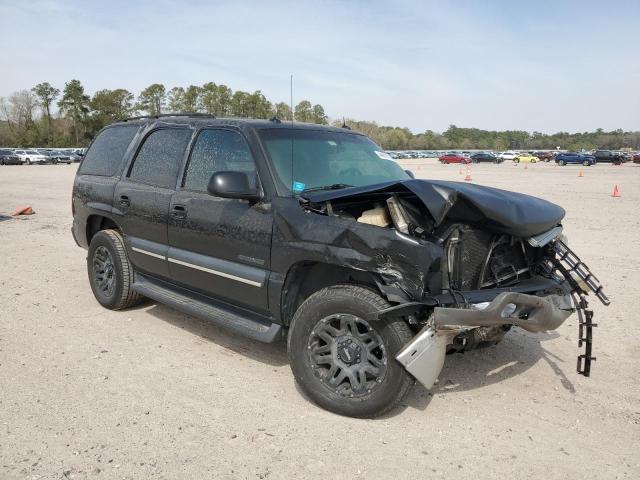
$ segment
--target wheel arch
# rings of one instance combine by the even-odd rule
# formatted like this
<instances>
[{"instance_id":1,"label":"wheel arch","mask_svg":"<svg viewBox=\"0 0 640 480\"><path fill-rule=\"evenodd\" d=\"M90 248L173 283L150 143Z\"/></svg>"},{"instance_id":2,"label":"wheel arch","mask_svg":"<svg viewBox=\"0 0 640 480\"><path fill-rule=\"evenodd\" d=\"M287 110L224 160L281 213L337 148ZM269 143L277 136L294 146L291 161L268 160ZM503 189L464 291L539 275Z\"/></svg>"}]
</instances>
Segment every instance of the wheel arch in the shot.
<instances>
[{"instance_id":1,"label":"wheel arch","mask_svg":"<svg viewBox=\"0 0 640 480\"><path fill-rule=\"evenodd\" d=\"M95 234L102 230L109 229L114 229L122 232L121 227L111 218L107 217L103 215L96 214L92 214L87 218L86 225L86 244L90 245L92 239Z\"/></svg>"},{"instance_id":2,"label":"wheel arch","mask_svg":"<svg viewBox=\"0 0 640 480\"><path fill-rule=\"evenodd\" d=\"M299 306L312 294L326 287L338 284L353 284L371 288L386 298L385 294L380 290L381 278L375 273L334 264L312 261L302 261L292 265L287 272L280 295L280 314L283 325L288 326Z\"/></svg>"}]
</instances>

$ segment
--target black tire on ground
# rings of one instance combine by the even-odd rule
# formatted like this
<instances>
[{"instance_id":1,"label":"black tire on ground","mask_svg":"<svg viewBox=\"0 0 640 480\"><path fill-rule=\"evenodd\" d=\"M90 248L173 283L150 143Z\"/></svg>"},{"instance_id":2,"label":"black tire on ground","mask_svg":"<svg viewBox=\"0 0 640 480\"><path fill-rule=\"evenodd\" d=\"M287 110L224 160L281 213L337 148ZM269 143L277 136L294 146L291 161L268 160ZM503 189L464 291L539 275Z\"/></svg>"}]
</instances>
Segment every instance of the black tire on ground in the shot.
<instances>
[{"instance_id":1,"label":"black tire on ground","mask_svg":"<svg viewBox=\"0 0 640 480\"><path fill-rule=\"evenodd\" d=\"M519 163L520 161L520 159L516 157L516 158L513 159L513 160L515 163Z\"/></svg>"},{"instance_id":2,"label":"black tire on ground","mask_svg":"<svg viewBox=\"0 0 640 480\"><path fill-rule=\"evenodd\" d=\"M584 160L583 163L584 166L591 166L591 162L587 161L589 160Z\"/></svg>"},{"instance_id":3,"label":"black tire on ground","mask_svg":"<svg viewBox=\"0 0 640 480\"><path fill-rule=\"evenodd\" d=\"M364 418L376 417L396 407L409 391L415 380L394 358L414 335L402 319L368 321L368 314L391 306L379 294L371 289L353 285L338 285L322 289L305 300L296 312L290 326L287 345L290 363L295 379L303 391L317 404L325 409L341 415ZM361 352L365 358L360 360Z\"/></svg>"},{"instance_id":4,"label":"black tire on ground","mask_svg":"<svg viewBox=\"0 0 640 480\"><path fill-rule=\"evenodd\" d=\"M31 163L30 159L27 159L26 162L27 165L31 165Z\"/></svg>"},{"instance_id":5,"label":"black tire on ground","mask_svg":"<svg viewBox=\"0 0 640 480\"><path fill-rule=\"evenodd\" d=\"M87 270L91 287L95 297L100 304L106 308L113 310L118 310L136 305L142 297L132 290L134 271L126 252L122 234L116 230L102 230L95 234L91 240L87 258Z\"/></svg>"},{"instance_id":6,"label":"black tire on ground","mask_svg":"<svg viewBox=\"0 0 640 480\"><path fill-rule=\"evenodd\" d=\"M563 160L561 160L558 162L560 166L562 166L566 165L566 162Z\"/></svg>"}]
</instances>

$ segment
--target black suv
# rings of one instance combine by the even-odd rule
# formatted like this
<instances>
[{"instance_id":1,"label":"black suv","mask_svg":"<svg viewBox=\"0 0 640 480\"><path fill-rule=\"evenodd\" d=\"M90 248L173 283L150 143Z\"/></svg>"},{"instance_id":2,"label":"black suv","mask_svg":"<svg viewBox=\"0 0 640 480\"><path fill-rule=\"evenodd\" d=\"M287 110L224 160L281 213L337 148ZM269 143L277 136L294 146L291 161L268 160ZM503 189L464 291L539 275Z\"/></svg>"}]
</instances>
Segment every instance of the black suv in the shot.
<instances>
[{"instance_id":1,"label":"black suv","mask_svg":"<svg viewBox=\"0 0 640 480\"><path fill-rule=\"evenodd\" d=\"M484 162L497 163L502 163L503 160L499 158L494 154L490 152L479 152L471 155L471 159L473 163L480 163Z\"/></svg>"},{"instance_id":2,"label":"black suv","mask_svg":"<svg viewBox=\"0 0 640 480\"><path fill-rule=\"evenodd\" d=\"M293 374L306 394L322 407L341 414L366 418L384 413L399 403L416 379L430 389L437 378L447 353L496 344L513 325L532 331L555 329L577 309L586 350L579 358L579 371L588 376L591 359L591 313L587 310L586 295L590 290L608 304L597 280L567 247L562 235L563 208L534 197L471 184L414 179L366 136L344 129L306 124L177 115L133 119L108 126L96 136L79 168L73 187L73 235L78 245L88 249L87 265L90 284L97 300L108 309L121 309L135 305L143 295L265 343L285 338Z\"/></svg>"},{"instance_id":3,"label":"black suv","mask_svg":"<svg viewBox=\"0 0 640 480\"><path fill-rule=\"evenodd\" d=\"M598 163L612 163L615 165L620 165L628 160L624 153L618 151L602 150L596 150L593 155Z\"/></svg>"}]
</instances>

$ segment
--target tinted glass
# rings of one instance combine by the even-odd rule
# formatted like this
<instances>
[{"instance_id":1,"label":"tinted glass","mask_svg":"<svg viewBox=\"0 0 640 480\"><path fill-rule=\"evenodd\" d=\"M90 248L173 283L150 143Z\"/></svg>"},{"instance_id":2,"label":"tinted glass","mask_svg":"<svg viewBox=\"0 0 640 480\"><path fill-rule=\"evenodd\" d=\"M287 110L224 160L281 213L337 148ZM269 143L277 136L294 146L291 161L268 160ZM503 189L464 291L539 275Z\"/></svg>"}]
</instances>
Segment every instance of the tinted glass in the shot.
<instances>
[{"instance_id":1,"label":"tinted glass","mask_svg":"<svg viewBox=\"0 0 640 480\"><path fill-rule=\"evenodd\" d=\"M177 177L177 173L192 133L191 129L159 129L147 136L135 159L130 172L130 178L145 183L166 187L174 187Z\"/></svg>"},{"instance_id":2,"label":"tinted glass","mask_svg":"<svg viewBox=\"0 0 640 480\"><path fill-rule=\"evenodd\" d=\"M79 170L79 174L85 174L105 176L111 176L115 174L121 165L124 153L138 130L139 125L123 125L108 128L102 131L94 141L89 149Z\"/></svg>"},{"instance_id":3,"label":"tinted glass","mask_svg":"<svg viewBox=\"0 0 640 480\"><path fill-rule=\"evenodd\" d=\"M260 135L273 164L279 181L279 186L295 192L316 188L325 188L336 184L360 186L395 180L411 179L386 152L367 137L358 134L330 131L281 128L260 130Z\"/></svg>"},{"instance_id":4,"label":"tinted glass","mask_svg":"<svg viewBox=\"0 0 640 480\"><path fill-rule=\"evenodd\" d=\"M183 187L187 189L206 192L208 183L212 174L219 171L238 171L247 173L252 189L256 184L256 171L254 161L246 141L242 135L233 131L208 129L200 132L198 136L191 155L183 183Z\"/></svg>"}]
</instances>

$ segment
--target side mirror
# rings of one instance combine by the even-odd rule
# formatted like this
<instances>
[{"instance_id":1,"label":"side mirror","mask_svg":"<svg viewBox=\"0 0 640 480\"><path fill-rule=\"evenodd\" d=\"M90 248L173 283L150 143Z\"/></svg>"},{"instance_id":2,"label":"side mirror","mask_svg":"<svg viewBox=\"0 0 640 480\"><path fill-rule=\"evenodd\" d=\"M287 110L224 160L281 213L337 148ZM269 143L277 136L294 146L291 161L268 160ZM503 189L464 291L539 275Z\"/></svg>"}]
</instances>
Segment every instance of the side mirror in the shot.
<instances>
[{"instance_id":1,"label":"side mirror","mask_svg":"<svg viewBox=\"0 0 640 480\"><path fill-rule=\"evenodd\" d=\"M405 170L405 174L406 173L413 179L415 179L415 177L414 173L410 170Z\"/></svg>"},{"instance_id":2,"label":"side mirror","mask_svg":"<svg viewBox=\"0 0 640 480\"><path fill-rule=\"evenodd\" d=\"M260 200L261 196L256 189L250 187L249 178L245 172L231 171L221 171L213 174L210 179L207 189L209 194L215 196L223 198L242 199L252 201Z\"/></svg>"}]
</instances>

